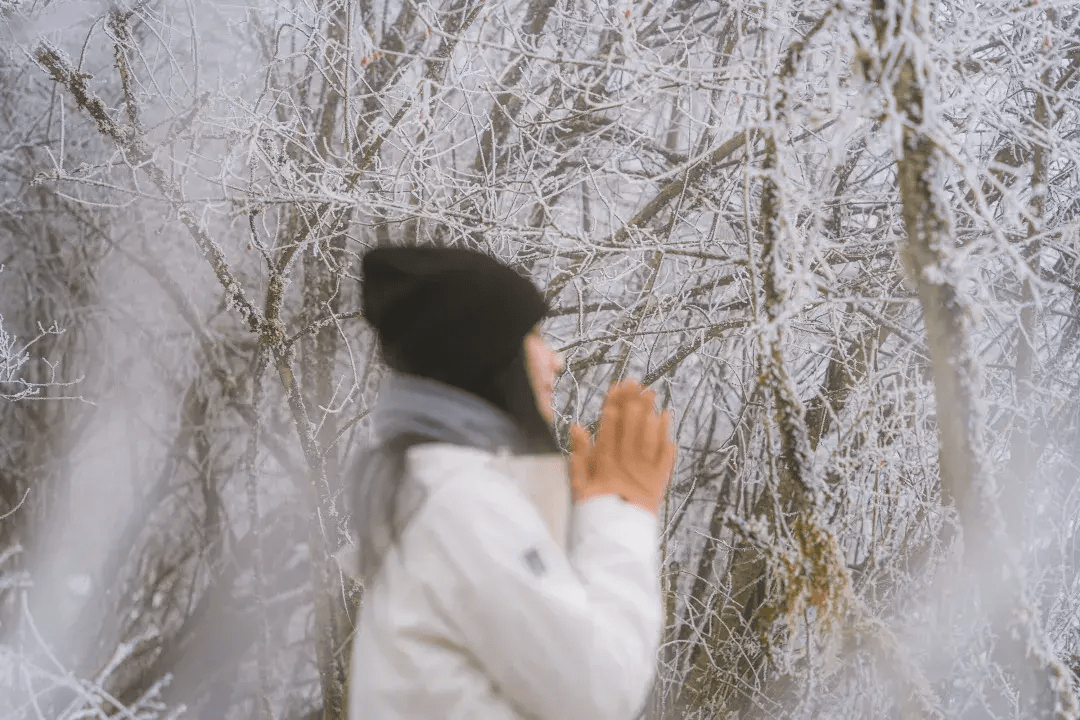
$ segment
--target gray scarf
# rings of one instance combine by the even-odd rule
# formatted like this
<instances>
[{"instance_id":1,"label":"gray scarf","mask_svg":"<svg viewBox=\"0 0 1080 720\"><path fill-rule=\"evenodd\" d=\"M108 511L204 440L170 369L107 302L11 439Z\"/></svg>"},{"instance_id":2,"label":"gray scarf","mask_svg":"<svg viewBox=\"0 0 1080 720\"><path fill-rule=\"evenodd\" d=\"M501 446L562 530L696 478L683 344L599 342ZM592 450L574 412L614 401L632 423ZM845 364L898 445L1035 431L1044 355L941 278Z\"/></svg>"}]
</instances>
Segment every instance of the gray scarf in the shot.
<instances>
[{"instance_id":1,"label":"gray scarf","mask_svg":"<svg viewBox=\"0 0 1080 720\"><path fill-rule=\"evenodd\" d=\"M373 419L377 437L383 442L404 434L413 433L429 437L436 441L479 448L492 452L505 448L515 453L524 450L524 439L510 416L486 400L458 388L424 377L393 372L382 383Z\"/></svg>"},{"instance_id":2,"label":"gray scarf","mask_svg":"<svg viewBox=\"0 0 1080 720\"><path fill-rule=\"evenodd\" d=\"M463 390L428 378L393 372L383 380L373 415L376 438L375 447L363 453L354 473L353 517L359 540L359 572L365 583L371 582L377 574L388 551L399 539L406 525L419 509L425 496L424 488L405 472L404 453L408 446L422 442L440 442L479 448L492 453L508 452L516 455L524 451L526 441L511 417L489 402Z\"/></svg>"}]
</instances>

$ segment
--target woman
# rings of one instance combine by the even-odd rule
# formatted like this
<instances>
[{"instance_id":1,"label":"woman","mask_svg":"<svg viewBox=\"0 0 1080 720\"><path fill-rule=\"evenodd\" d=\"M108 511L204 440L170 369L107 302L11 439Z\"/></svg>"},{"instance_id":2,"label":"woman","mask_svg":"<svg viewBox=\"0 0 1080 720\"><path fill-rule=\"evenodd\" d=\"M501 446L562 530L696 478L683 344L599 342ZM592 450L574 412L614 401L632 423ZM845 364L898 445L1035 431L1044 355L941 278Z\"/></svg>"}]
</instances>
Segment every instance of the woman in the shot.
<instances>
[{"instance_id":1,"label":"woman","mask_svg":"<svg viewBox=\"0 0 1080 720\"><path fill-rule=\"evenodd\" d=\"M456 249L384 248L369 252L363 260L364 310L392 372L383 383L373 418L379 445L363 457L357 471L354 518L360 539L361 574L366 588L354 641L349 690L349 720L630 720L642 706L652 678L661 625L656 514L674 465L675 447L668 439L670 416L655 413L655 393L631 382L616 386L605 400L595 446L580 424L572 427L569 468L552 436L552 386L562 362L536 331L547 310L546 301L528 280L482 254Z\"/></svg>"}]
</instances>

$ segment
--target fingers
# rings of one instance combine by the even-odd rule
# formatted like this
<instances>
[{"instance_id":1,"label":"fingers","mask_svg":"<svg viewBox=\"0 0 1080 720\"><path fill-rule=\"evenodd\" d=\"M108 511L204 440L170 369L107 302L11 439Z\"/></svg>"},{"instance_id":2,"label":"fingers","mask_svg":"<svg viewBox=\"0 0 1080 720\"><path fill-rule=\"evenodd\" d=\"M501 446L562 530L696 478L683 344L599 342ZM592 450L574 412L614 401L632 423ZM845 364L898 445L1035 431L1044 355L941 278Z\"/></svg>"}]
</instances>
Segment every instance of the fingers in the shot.
<instances>
[{"instance_id":1,"label":"fingers","mask_svg":"<svg viewBox=\"0 0 1080 720\"><path fill-rule=\"evenodd\" d=\"M625 383L619 383L608 393L601 411L601 421L596 440L596 452L607 457L618 458L622 443L622 436L624 420L625 401L627 397L627 387Z\"/></svg>"},{"instance_id":2,"label":"fingers","mask_svg":"<svg viewBox=\"0 0 1080 720\"><path fill-rule=\"evenodd\" d=\"M615 385L608 394L602 412L602 432L598 433L597 448L600 452L647 458L648 461L655 462L659 451L660 443L657 437L660 427L655 411L656 392L651 389L643 390L640 384L633 380L626 380Z\"/></svg>"},{"instance_id":3,"label":"fingers","mask_svg":"<svg viewBox=\"0 0 1080 720\"><path fill-rule=\"evenodd\" d=\"M595 446L588 455L581 453L588 441L588 433L575 424L571 429L573 473L585 479L589 487L584 496L609 493L621 495L626 501L655 513L668 489L675 463L677 447L670 438L673 416L670 411L656 412L657 393L651 389L643 389L637 381L627 380L613 386L604 401Z\"/></svg>"},{"instance_id":4,"label":"fingers","mask_svg":"<svg viewBox=\"0 0 1080 720\"><path fill-rule=\"evenodd\" d=\"M569 427L570 452L572 459L581 455L584 448L585 441L582 435L584 429L576 422Z\"/></svg>"},{"instance_id":5,"label":"fingers","mask_svg":"<svg viewBox=\"0 0 1080 720\"><path fill-rule=\"evenodd\" d=\"M622 411L620 418L622 451L627 458L636 458L648 464L655 464L659 459L663 437L660 417L656 411L657 392L652 389L643 389L639 383L631 380L625 383Z\"/></svg>"},{"instance_id":6,"label":"fingers","mask_svg":"<svg viewBox=\"0 0 1080 720\"><path fill-rule=\"evenodd\" d=\"M596 442L596 452L620 461L632 463L636 460L656 467L664 457L670 431L670 415L658 413L656 409L657 392L650 388L645 390L636 380L626 380L615 385L609 392L601 412L601 423Z\"/></svg>"},{"instance_id":7,"label":"fingers","mask_svg":"<svg viewBox=\"0 0 1080 720\"><path fill-rule=\"evenodd\" d=\"M671 426L673 418L673 414L670 410L666 410L663 414L661 420L661 432L659 436L661 439L661 444L659 450L659 465L666 473L666 477L670 479L671 474L674 469L677 447L671 436Z\"/></svg>"},{"instance_id":8,"label":"fingers","mask_svg":"<svg viewBox=\"0 0 1080 720\"><path fill-rule=\"evenodd\" d=\"M637 443L641 455L647 463L654 464L658 460L662 438L661 431L661 418L656 414L655 403L657 395L653 389L647 389L640 397L638 403L641 418Z\"/></svg>"},{"instance_id":9,"label":"fingers","mask_svg":"<svg viewBox=\"0 0 1080 720\"><path fill-rule=\"evenodd\" d=\"M570 429L571 451L569 460L571 485L574 497L579 498L586 487L590 472L589 464L591 451L591 442L587 431L579 423L574 423Z\"/></svg>"},{"instance_id":10,"label":"fingers","mask_svg":"<svg viewBox=\"0 0 1080 720\"><path fill-rule=\"evenodd\" d=\"M591 453L592 449L592 440L587 430L581 424L574 422L570 429L570 440L571 458L575 459L587 460Z\"/></svg>"},{"instance_id":11,"label":"fingers","mask_svg":"<svg viewBox=\"0 0 1080 720\"><path fill-rule=\"evenodd\" d=\"M646 416L643 411L643 399L640 386L633 380L626 382L620 413L620 439L621 451L627 460L638 456L640 452L640 443L643 427L646 423Z\"/></svg>"}]
</instances>

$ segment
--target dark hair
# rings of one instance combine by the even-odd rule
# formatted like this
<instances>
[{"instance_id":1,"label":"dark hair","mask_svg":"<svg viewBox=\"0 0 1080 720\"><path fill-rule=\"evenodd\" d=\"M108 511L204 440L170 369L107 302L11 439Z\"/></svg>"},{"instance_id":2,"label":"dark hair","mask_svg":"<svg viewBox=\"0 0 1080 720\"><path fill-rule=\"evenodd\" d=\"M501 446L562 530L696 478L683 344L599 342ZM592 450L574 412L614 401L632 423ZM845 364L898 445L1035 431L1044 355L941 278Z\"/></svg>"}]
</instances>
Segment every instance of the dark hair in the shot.
<instances>
[{"instance_id":1,"label":"dark hair","mask_svg":"<svg viewBox=\"0 0 1080 720\"><path fill-rule=\"evenodd\" d=\"M476 375L472 382L462 382L460 378L448 377L438 372L422 372L398 355L390 354L383 348L384 362L394 370L431 378L474 394L493 404L510 416L526 441L519 454L541 454L558 452L559 448L552 427L540 412L536 395L529 378L524 355L524 349L499 371Z\"/></svg>"},{"instance_id":2,"label":"dark hair","mask_svg":"<svg viewBox=\"0 0 1080 720\"><path fill-rule=\"evenodd\" d=\"M523 350L503 371L495 375L493 399L487 398L506 411L514 420L525 439L525 446L522 454L546 454L560 452L553 427L540 412L537 398L528 374Z\"/></svg>"}]
</instances>

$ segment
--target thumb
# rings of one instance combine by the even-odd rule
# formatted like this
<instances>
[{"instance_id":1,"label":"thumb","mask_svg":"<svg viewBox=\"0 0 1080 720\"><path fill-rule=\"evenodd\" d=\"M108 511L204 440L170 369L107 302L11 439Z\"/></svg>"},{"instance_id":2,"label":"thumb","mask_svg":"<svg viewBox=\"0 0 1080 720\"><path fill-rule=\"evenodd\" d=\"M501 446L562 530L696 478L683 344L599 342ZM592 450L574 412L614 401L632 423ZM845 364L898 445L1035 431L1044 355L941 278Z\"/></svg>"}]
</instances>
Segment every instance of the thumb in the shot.
<instances>
[{"instance_id":1,"label":"thumb","mask_svg":"<svg viewBox=\"0 0 1080 720\"><path fill-rule=\"evenodd\" d=\"M589 473L590 439L587 431L579 423L575 423L570 427L571 452L569 460L571 485L575 498L579 496L584 488Z\"/></svg>"}]
</instances>

